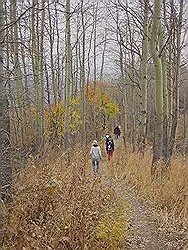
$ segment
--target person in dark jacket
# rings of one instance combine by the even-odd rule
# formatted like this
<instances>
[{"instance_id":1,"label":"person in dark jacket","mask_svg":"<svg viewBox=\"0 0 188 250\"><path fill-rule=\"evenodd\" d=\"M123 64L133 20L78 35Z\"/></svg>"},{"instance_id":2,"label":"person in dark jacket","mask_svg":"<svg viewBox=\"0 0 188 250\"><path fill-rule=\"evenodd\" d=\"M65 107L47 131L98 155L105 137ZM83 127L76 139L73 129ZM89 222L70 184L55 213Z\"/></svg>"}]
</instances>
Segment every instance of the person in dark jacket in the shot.
<instances>
[{"instance_id":1,"label":"person in dark jacket","mask_svg":"<svg viewBox=\"0 0 188 250\"><path fill-rule=\"evenodd\" d=\"M114 150L114 142L111 136L109 136L108 140L106 142L106 150L108 157L109 162L111 159L112 159Z\"/></svg>"},{"instance_id":2,"label":"person in dark jacket","mask_svg":"<svg viewBox=\"0 0 188 250\"><path fill-rule=\"evenodd\" d=\"M114 129L114 133L117 140L120 136L121 134L120 126L116 126Z\"/></svg>"}]
</instances>

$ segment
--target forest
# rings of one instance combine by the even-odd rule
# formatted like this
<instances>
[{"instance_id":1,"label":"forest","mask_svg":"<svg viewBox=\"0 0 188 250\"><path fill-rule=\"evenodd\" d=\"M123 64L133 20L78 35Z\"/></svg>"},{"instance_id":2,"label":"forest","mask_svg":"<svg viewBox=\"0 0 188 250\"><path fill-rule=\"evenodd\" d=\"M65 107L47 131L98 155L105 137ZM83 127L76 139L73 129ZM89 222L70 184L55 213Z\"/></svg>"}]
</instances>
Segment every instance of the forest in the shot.
<instances>
[{"instance_id":1,"label":"forest","mask_svg":"<svg viewBox=\"0 0 188 250\"><path fill-rule=\"evenodd\" d=\"M188 5L186 0L105 0L1 0L0 5L0 249L7 250L93 250L107 249L112 250L135 250L139 249L154 250L185 250L188 246L186 231L188 220L188 72L187 61L188 57L187 12ZM98 176L93 175L90 147L95 139L102 151ZM104 138L107 133L113 137L115 148L112 160L108 160L106 152ZM115 126L120 126L122 135L115 139L114 130Z\"/></svg>"}]
</instances>

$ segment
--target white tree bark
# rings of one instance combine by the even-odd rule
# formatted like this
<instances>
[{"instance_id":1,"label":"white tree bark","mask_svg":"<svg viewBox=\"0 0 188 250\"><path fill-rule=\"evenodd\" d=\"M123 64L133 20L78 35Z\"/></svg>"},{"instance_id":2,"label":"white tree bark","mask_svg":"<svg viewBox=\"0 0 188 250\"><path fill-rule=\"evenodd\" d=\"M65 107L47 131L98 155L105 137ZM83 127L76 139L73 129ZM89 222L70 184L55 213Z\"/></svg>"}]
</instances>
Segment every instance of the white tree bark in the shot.
<instances>
[{"instance_id":1,"label":"white tree bark","mask_svg":"<svg viewBox=\"0 0 188 250\"><path fill-rule=\"evenodd\" d=\"M158 34L160 23L161 1L162 0L155 0L154 2L154 6L153 13L151 30L150 37L150 43L151 53L154 65L155 77L155 130L154 137L153 158L152 163L153 167L152 170L155 170L154 166L155 166L156 161L157 162L161 159L162 155L163 143L163 81L162 64L161 59L159 56L157 49L157 44Z\"/></svg>"},{"instance_id":2,"label":"white tree bark","mask_svg":"<svg viewBox=\"0 0 188 250\"><path fill-rule=\"evenodd\" d=\"M66 59L65 66L65 83L64 102L64 146L65 150L67 150L69 145L68 146L69 137L69 133L68 129L69 123L69 111L70 95L70 91L72 83L72 61L71 38L71 33L70 20L71 16L70 9L70 0L66 0L66 6L65 15L66 23L65 46Z\"/></svg>"}]
</instances>

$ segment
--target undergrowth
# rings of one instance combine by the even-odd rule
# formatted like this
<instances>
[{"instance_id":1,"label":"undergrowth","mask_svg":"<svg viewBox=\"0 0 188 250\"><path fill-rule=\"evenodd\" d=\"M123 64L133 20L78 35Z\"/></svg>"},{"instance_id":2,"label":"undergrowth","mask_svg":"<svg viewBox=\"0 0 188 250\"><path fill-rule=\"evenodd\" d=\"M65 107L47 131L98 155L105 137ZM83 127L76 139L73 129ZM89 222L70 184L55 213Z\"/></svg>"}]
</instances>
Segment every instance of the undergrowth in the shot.
<instances>
[{"instance_id":1,"label":"undergrowth","mask_svg":"<svg viewBox=\"0 0 188 250\"><path fill-rule=\"evenodd\" d=\"M3 250L18 250L22 249L27 250L43 250L60 249L69 250L74 249L85 250L106 249L113 250L124 249L128 235L130 207L117 191L115 183L123 183L127 189L137 194L139 198L144 198L144 201L149 201L151 206L154 207L162 230L169 230L169 238L173 235L178 236L178 246L185 245L185 232L187 220L187 169L182 159L177 157L173 159L168 172L165 177L162 173L163 165L159 165L157 169L157 178L153 182L151 178L151 153L148 148L144 155L127 152L126 155L122 145L120 145L111 165L104 163L104 173L94 179L91 172L91 163L85 160L89 156L81 152L73 155L66 161L64 155L51 153L42 159L37 159L30 157L26 167L18 173L14 173L13 184L13 200L9 208Z\"/></svg>"},{"instance_id":2,"label":"undergrowth","mask_svg":"<svg viewBox=\"0 0 188 250\"><path fill-rule=\"evenodd\" d=\"M3 250L30 250L34 249L39 250L62 249L66 250L75 249L118 249L125 238L128 225L128 220L125 213L125 207L127 206L116 193L112 185L106 185L105 181L100 177L94 179L91 173L91 168L90 163L86 162L81 154L72 155L71 162L67 163L62 156L54 154L50 154L43 160L37 160L31 157L28 161L27 166L20 172L14 174L13 183L13 200L9 208Z\"/></svg>"},{"instance_id":3,"label":"undergrowth","mask_svg":"<svg viewBox=\"0 0 188 250\"><path fill-rule=\"evenodd\" d=\"M179 244L185 245L186 238L186 233L188 213L187 207L188 201L187 185L188 181L188 170L182 157L174 157L167 171L164 171L165 167L163 164L158 164L156 172L156 179L152 181L151 172L151 158L152 156L150 148L146 150L144 155L136 153L127 152L126 157L123 145L119 150L119 152L116 156L116 170L113 176L124 184L123 185L137 194L138 198L142 198L145 202L150 204L155 210L161 230L167 230L171 238L176 236L175 241L179 241Z\"/></svg>"}]
</instances>

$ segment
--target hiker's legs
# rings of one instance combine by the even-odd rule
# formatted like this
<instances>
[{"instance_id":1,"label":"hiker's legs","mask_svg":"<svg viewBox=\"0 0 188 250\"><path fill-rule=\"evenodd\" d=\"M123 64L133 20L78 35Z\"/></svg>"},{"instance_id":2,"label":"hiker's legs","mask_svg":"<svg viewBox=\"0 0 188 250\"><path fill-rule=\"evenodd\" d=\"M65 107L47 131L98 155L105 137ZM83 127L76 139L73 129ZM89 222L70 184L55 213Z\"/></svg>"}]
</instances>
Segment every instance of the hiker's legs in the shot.
<instances>
[{"instance_id":1,"label":"hiker's legs","mask_svg":"<svg viewBox=\"0 0 188 250\"><path fill-rule=\"evenodd\" d=\"M95 176L96 174L99 170L99 160L97 159L92 159L93 172Z\"/></svg>"},{"instance_id":2,"label":"hiker's legs","mask_svg":"<svg viewBox=\"0 0 188 250\"><path fill-rule=\"evenodd\" d=\"M108 156L108 161L110 161L112 157L113 153L113 151L111 150L107 152Z\"/></svg>"},{"instance_id":3,"label":"hiker's legs","mask_svg":"<svg viewBox=\"0 0 188 250\"><path fill-rule=\"evenodd\" d=\"M110 155L109 151L107 151L108 159L109 162L110 160Z\"/></svg>"},{"instance_id":4,"label":"hiker's legs","mask_svg":"<svg viewBox=\"0 0 188 250\"><path fill-rule=\"evenodd\" d=\"M96 159L96 172L100 171L99 170L99 159Z\"/></svg>"},{"instance_id":5,"label":"hiker's legs","mask_svg":"<svg viewBox=\"0 0 188 250\"><path fill-rule=\"evenodd\" d=\"M93 173L95 176L96 172L96 160L94 159L92 159Z\"/></svg>"},{"instance_id":6,"label":"hiker's legs","mask_svg":"<svg viewBox=\"0 0 188 250\"><path fill-rule=\"evenodd\" d=\"M112 158L113 154L113 150L109 150L111 151L108 151L108 160L110 161Z\"/></svg>"}]
</instances>

